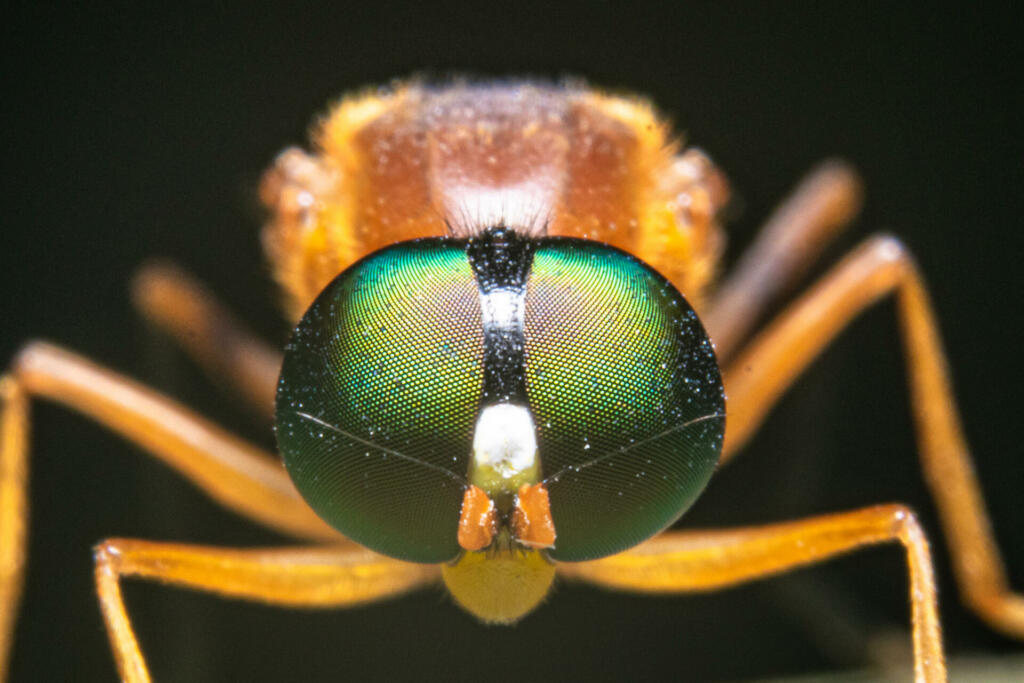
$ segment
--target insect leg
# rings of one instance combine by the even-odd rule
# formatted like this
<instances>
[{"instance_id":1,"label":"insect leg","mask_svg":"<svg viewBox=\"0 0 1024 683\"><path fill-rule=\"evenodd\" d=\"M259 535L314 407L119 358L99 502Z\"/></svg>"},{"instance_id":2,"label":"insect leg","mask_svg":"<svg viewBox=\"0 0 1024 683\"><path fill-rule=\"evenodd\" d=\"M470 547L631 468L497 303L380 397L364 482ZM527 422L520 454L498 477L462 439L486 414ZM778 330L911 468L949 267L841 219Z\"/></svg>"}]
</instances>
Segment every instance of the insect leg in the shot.
<instances>
[{"instance_id":1,"label":"insect leg","mask_svg":"<svg viewBox=\"0 0 1024 683\"><path fill-rule=\"evenodd\" d=\"M25 562L25 541L27 533L27 492L28 476L25 456L28 437L28 401L24 391L12 377L3 377L0 381L0 478L0 681L6 681L8 660L13 637L14 624L21 595Z\"/></svg>"},{"instance_id":2,"label":"insect leg","mask_svg":"<svg viewBox=\"0 0 1024 683\"><path fill-rule=\"evenodd\" d=\"M947 363L926 289L910 255L896 238L878 235L861 245L753 340L723 372L729 402L723 461L729 460L758 427L779 397L827 344L862 311L885 295L896 294L907 362L912 405L922 469L940 515L962 595L967 603L993 627L1016 637L1024 637L1024 597L1011 593L993 536L956 407Z\"/></svg>"},{"instance_id":3,"label":"insect leg","mask_svg":"<svg viewBox=\"0 0 1024 683\"><path fill-rule=\"evenodd\" d=\"M932 683L946 680L940 625L937 614L934 578L927 540L913 513L902 505L883 505L848 512L765 526L723 530L667 532L629 551L594 561L558 564L562 576L616 589L654 593L706 591L754 580L801 566L820 562L857 548L892 541L899 541L906 550L908 567L916 680Z\"/></svg>"},{"instance_id":4,"label":"insect leg","mask_svg":"<svg viewBox=\"0 0 1024 683\"><path fill-rule=\"evenodd\" d=\"M0 379L0 589L0 682L4 677L21 590L26 551L29 419L28 396L45 397L81 412L133 442L172 467L226 507L264 525L298 537L343 542L339 534L322 522L299 497L282 466L270 455L228 433L161 395L65 350L39 341L27 345L16 357L7 375Z\"/></svg>"},{"instance_id":5,"label":"insect leg","mask_svg":"<svg viewBox=\"0 0 1024 683\"><path fill-rule=\"evenodd\" d=\"M413 564L386 558L362 549L330 547L237 550L128 539L109 539L95 548L95 574L97 591L112 648L121 678L129 683L149 681L150 677L124 605L120 587L121 577L137 577L232 597L291 607L340 607L387 598L438 580L440 571L436 565Z\"/></svg>"},{"instance_id":6,"label":"insect leg","mask_svg":"<svg viewBox=\"0 0 1024 683\"><path fill-rule=\"evenodd\" d=\"M232 435L162 395L66 350L43 342L33 342L26 346L13 361L8 380L18 387L17 392L53 400L90 417L141 447L176 470L221 504L253 520L297 537L321 540L338 540L338 535L317 517L300 498L283 468L275 457ZM25 459L27 427L23 421L13 418L12 422L20 425L21 438L4 442L5 457ZM9 410L16 412L20 401L15 401Z\"/></svg>"},{"instance_id":7,"label":"insect leg","mask_svg":"<svg viewBox=\"0 0 1024 683\"><path fill-rule=\"evenodd\" d=\"M208 291L182 270L168 264L149 264L138 272L133 283L133 299L145 317L166 331L198 361L209 374L227 379L261 414L273 418L275 389L281 365L281 354L261 341L234 319Z\"/></svg>"},{"instance_id":8,"label":"insect leg","mask_svg":"<svg viewBox=\"0 0 1024 683\"><path fill-rule=\"evenodd\" d=\"M823 249L859 210L861 193L860 181L853 170L843 162L834 160L823 163L812 171L774 212L713 297L704 320L720 358L728 358L770 303L799 277Z\"/></svg>"}]
</instances>

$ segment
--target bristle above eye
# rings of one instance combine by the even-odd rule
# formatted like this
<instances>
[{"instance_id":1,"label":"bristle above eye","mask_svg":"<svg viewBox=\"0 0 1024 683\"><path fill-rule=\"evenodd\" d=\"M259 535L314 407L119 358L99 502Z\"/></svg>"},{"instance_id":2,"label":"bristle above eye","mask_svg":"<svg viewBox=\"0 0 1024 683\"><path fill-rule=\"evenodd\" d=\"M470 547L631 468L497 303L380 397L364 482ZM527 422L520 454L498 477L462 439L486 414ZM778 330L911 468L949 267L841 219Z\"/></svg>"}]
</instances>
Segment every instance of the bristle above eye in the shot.
<instances>
[{"instance_id":1,"label":"bristle above eye","mask_svg":"<svg viewBox=\"0 0 1024 683\"><path fill-rule=\"evenodd\" d=\"M548 222L553 214L557 196L550 185L535 179L517 186L494 188L469 185L447 188L443 198L445 219L452 237L459 238L471 238L491 227L500 226L510 228L525 237L537 238L546 234Z\"/></svg>"}]
</instances>

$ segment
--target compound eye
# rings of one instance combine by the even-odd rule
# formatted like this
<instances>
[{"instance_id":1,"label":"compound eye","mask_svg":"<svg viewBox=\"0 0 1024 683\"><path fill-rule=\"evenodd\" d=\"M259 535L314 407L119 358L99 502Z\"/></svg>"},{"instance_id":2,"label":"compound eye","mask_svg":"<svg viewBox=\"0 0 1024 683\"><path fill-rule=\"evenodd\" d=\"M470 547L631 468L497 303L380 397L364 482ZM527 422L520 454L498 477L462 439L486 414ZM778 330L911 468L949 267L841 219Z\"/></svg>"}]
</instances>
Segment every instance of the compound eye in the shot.
<instances>
[{"instance_id":1,"label":"compound eye","mask_svg":"<svg viewBox=\"0 0 1024 683\"><path fill-rule=\"evenodd\" d=\"M483 340L478 289L463 246L442 240L428 239L404 243L373 253L338 276L316 299L296 328L286 350L276 398L277 440L287 469L300 493L321 517L351 539L375 551L406 561L440 563L458 556L457 530L475 418L481 401Z\"/></svg>"},{"instance_id":2,"label":"compound eye","mask_svg":"<svg viewBox=\"0 0 1024 683\"><path fill-rule=\"evenodd\" d=\"M626 550L669 526L689 507L707 483L719 458L724 431L724 390L711 343L693 309L672 285L647 265L616 249L588 241L553 238L539 242L527 287L524 326L527 392L537 428L537 438L557 539L549 554L558 561L589 560Z\"/></svg>"}]
</instances>

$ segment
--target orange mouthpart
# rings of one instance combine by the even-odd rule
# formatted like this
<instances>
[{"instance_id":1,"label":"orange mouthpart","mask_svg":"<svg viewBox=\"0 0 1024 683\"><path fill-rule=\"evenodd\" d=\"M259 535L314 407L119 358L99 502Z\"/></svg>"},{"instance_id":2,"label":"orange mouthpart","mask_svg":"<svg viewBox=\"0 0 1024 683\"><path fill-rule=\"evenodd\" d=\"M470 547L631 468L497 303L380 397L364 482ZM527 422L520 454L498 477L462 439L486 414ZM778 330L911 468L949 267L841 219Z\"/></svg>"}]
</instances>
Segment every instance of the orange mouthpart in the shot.
<instances>
[{"instance_id":1,"label":"orange mouthpart","mask_svg":"<svg viewBox=\"0 0 1024 683\"><path fill-rule=\"evenodd\" d=\"M556 536L554 524L551 516L548 491L542 482L534 485L524 485L519 488L513 514L513 534L518 542L531 548L553 548Z\"/></svg>"},{"instance_id":2,"label":"orange mouthpart","mask_svg":"<svg viewBox=\"0 0 1024 683\"><path fill-rule=\"evenodd\" d=\"M465 492L460 515L458 530L458 543L464 550L471 551L480 550L490 545L496 532L497 527L495 506L489 496L480 488L474 485L470 485Z\"/></svg>"}]
</instances>

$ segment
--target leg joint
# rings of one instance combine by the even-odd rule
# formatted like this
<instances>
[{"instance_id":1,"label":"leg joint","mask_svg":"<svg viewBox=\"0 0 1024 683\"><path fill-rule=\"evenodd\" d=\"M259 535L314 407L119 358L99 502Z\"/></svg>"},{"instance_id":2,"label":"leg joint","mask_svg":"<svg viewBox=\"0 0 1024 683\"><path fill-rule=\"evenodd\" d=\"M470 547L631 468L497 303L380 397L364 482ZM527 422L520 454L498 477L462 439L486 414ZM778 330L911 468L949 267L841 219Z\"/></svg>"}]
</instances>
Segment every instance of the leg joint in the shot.
<instances>
[{"instance_id":1,"label":"leg joint","mask_svg":"<svg viewBox=\"0 0 1024 683\"><path fill-rule=\"evenodd\" d=\"M893 265L908 270L914 270L916 266L912 253L902 240L893 234L881 232L876 234L869 238L865 245L865 249L874 255L878 262Z\"/></svg>"},{"instance_id":2,"label":"leg joint","mask_svg":"<svg viewBox=\"0 0 1024 683\"><path fill-rule=\"evenodd\" d=\"M900 503L894 503L881 506L877 508L888 522L889 530L893 538L898 540L905 545L922 544L927 545L927 539L915 513L910 507Z\"/></svg>"},{"instance_id":3,"label":"leg joint","mask_svg":"<svg viewBox=\"0 0 1024 683\"><path fill-rule=\"evenodd\" d=\"M49 342L41 340L31 340L23 345L15 355L11 363L10 370L11 374L25 386L31 386L32 377L48 366L54 357L60 354L58 348Z\"/></svg>"},{"instance_id":4,"label":"leg joint","mask_svg":"<svg viewBox=\"0 0 1024 683\"><path fill-rule=\"evenodd\" d=\"M93 554L94 564L97 572L110 572L116 575L120 575L122 564L122 553L120 539L105 539L93 547Z\"/></svg>"}]
</instances>

